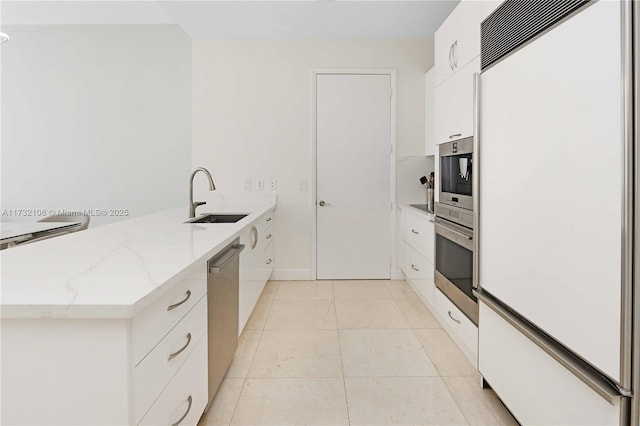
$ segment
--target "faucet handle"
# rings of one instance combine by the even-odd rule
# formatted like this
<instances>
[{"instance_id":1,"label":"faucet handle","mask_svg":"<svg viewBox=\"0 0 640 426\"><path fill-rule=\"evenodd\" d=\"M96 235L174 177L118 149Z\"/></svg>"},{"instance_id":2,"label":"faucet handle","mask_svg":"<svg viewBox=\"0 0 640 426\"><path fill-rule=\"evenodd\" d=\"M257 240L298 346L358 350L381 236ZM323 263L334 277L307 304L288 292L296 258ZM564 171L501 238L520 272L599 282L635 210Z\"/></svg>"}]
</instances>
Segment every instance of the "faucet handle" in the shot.
<instances>
[{"instance_id":1,"label":"faucet handle","mask_svg":"<svg viewBox=\"0 0 640 426\"><path fill-rule=\"evenodd\" d=\"M207 204L205 203L207 202L198 201L194 201L193 204L193 210L195 214L195 209L199 206Z\"/></svg>"}]
</instances>

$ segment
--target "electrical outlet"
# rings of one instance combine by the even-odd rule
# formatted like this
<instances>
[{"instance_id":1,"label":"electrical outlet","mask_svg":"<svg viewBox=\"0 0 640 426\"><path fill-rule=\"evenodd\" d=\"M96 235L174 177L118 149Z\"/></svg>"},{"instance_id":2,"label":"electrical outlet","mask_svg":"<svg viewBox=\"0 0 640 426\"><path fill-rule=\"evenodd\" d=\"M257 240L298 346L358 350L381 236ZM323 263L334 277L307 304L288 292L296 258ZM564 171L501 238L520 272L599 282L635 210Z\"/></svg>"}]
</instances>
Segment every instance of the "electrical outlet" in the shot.
<instances>
[{"instance_id":1,"label":"electrical outlet","mask_svg":"<svg viewBox=\"0 0 640 426\"><path fill-rule=\"evenodd\" d=\"M244 191L251 191L251 187L252 187L251 183L251 179L249 178L245 178L244 181L243 185L244 187Z\"/></svg>"},{"instance_id":2,"label":"electrical outlet","mask_svg":"<svg viewBox=\"0 0 640 426\"><path fill-rule=\"evenodd\" d=\"M275 191L277 188L277 183L276 179L271 179L270 185L270 189L273 191Z\"/></svg>"},{"instance_id":3,"label":"electrical outlet","mask_svg":"<svg viewBox=\"0 0 640 426\"><path fill-rule=\"evenodd\" d=\"M262 179L256 179L256 190L264 190L264 180Z\"/></svg>"},{"instance_id":4,"label":"electrical outlet","mask_svg":"<svg viewBox=\"0 0 640 426\"><path fill-rule=\"evenodd\" d=\"M307 191L307 180L305 179L300 179L299 182L299 190L302 191Z\"/></svg>"}]
</instances>

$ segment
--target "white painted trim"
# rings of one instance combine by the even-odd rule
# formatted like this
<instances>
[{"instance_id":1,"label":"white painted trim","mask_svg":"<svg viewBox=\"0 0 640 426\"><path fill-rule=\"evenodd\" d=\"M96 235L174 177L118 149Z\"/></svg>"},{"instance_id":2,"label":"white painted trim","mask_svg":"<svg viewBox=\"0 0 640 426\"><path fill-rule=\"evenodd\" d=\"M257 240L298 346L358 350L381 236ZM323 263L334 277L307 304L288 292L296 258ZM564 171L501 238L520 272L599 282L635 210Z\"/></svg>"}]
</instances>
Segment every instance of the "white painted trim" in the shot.
<instances>
[{"instance_id":1,"label":"white painted trim","mask_svg":"<svg viewBox=\"0 0 640 426\"><path fill-rule=\"evenodd\" d=\"M311 270L307 269L274 269L271 275L269 280L274 281L307 281L312 279Z\"/></svg>"},{"instance_id":2,"label":"white painted trim","mask_svg":"<svg viewBox=\"0 0 640 426\"><path fill-rule=\"evenodd\" d=\"M405 280L405 276L401 269L397 268L392 268L391 273L391 279L394 280Z\"/></svg>"},{"instance_id":3,"label":"white painted trim","mask_svg":"<svg viewBox=\"0 0 640 426\"><path fill-rule=\"evenodd\" d=\"M399 268L397 260L397 217L398 213L397 198L397 88L396 68L340 68L332 69L314 69L311 73L311 178L310 186L311 234L311 280L317 280L317 253L316 249L317 229L316 205L317 175L317 140L316 136L317 88L317 75L390 75L392 92L391 99L391 115L390 120L392 153L390 157L391 164L390 191L392 205L390 225L391 229L390 238L390 277L395 280L398 276Z\"/></svg>"}]
</instances>

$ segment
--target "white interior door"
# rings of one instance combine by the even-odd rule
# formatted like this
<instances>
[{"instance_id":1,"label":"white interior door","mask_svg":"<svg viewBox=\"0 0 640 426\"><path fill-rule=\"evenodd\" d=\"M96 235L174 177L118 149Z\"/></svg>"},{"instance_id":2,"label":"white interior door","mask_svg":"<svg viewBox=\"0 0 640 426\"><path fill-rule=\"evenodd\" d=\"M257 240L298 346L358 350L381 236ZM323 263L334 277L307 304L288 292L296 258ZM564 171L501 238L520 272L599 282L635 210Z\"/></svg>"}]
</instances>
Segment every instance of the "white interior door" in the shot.
<instances>
[{"instance_id":1,"label":"white interior door","mask_svg":"<svg viewBox=\"0 0 640 426\"><path fill-rule=\"evenodd\" d=\"M317 279L389 279L391 262L391 211L390 207L391 195L391 75L330 75L317 75L316 113L317 173L317 230L316 239Z\"/></svg>"}]
</instances>

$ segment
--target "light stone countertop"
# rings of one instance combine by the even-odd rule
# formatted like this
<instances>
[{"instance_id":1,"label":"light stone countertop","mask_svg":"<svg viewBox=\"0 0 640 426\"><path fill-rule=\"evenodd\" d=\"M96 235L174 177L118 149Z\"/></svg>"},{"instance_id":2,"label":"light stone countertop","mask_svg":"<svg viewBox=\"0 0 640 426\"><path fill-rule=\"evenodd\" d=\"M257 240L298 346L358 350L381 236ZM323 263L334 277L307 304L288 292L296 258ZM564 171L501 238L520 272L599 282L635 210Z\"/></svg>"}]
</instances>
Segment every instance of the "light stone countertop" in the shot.
<instances>
[{"instance_id":1,"label":"light stone countertop","mask_svg":"<svg viewBox=\"0 0 640 426\"><path fill-rule=\"evenodd\" d=\"M425 210L414 207L408 204L399 204L399 209L404 209L410 211L414 213L421 214L425 216L429 219L431 220L435 219L435 214L433 213L429 213Z\"/></svg>"},{"instance_id":2,"label":"light stone countertop","mask_svg":"<svg viewBox=\"0 0 640 426\"><path fill-rule=\"evenodd\" d=\"M262 197L251 199L219 196L197 210L199 215L206 212L251 213L247 217L234 224L186 224L188 206L176 208L22 246L7 249L0 252L1 271L0 294L0 318L131 318L183 279L194 273L196 264L200 265L236 238L242 230L276 205L275 197Z\"/></svg>"}]
</instances>

